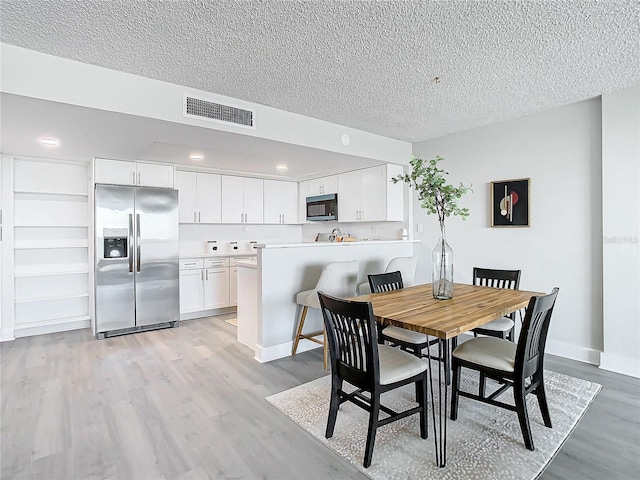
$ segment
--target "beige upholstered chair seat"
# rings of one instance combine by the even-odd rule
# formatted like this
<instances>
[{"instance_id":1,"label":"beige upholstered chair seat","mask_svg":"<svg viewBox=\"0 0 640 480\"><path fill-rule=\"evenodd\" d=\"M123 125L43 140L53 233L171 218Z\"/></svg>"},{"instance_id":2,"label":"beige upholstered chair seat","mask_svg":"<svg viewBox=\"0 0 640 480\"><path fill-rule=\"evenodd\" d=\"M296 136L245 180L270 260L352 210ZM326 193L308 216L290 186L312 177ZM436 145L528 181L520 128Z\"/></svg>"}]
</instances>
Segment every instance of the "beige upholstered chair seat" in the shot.
<instances>
[{"instance_id":1,"label":"beige upholstered chair seat","mask_svg":"<svg viewBox=\"0 0 640 480\"><path fill-rule=\"evenodd\" d=\"M517 344L513 342L493 337L479 337L461 344L451 353L455 357L465 361L506 372L514 372L515 362L515 357Z\"/></svg>"},{"instance_id":2,"label":"beige upholstered chair seat","mask_svg":"<svg viewBox=\"0 0 640 480\"><path fill-rule=\"evenodd\" d=\"M296 355L300 339L304 339L309 340L323 345L324 351L324 368L327 369L328 353L326 341L326 336L323 330L304 334L303 329L308 308L320 309L320 305L318 296L318 292L323 292L340 297L355 297L356 281L358 273L359 263L357 259L352 261L346 261L329 263L324 267L316 285L314 289L307 290L299 292L296 296L296 303L302 307L301 315L293 341L292 351L292 355ZM322 340L317 339L322 334Z\"/></svg>"},{"instance_id":3,"label":"beige upholstered chair seat","mask_svg":"<svg viewBox=\"0 0 640 480\"><path fill-rule=\"evenodd\" d=\"M396 348L393 348L386 345L379 345L380 384L387 385L412 377L426 370L428 367L427 363L423 361L419 358Z\"/></svg>"},{"instance_id":4,"label":"beige upholstered chair seat","mask_svg":"<svg viewBox=\"0 0 640 480\"><path fill-rule=\"evenodd\" d=\"M507 332L513 328L515 324L513 320L507 317L501 317L484 324L478 328L485 330L489 330L503 332Z\"/></svg>"},{"instance_id":5,"label":"beige upholstered chair seat","mask_svg":"<svg viewBox=\"0 0 640 480\"><path fill-rule=\"evenodd\" d=\"M319 304L316 289L311 289L300 292L296 295L296 303L303 306L307 306L313 308L319 308Z\"/></svg>"},{"instance_id":6,"label":"beige upholstered chair seat","mask_svg":"<svg viewBox=\"0 0 640 480\"><path fill-rule=\"evenodd\" d=\"M388 326L383 329L385 337L405 342L416 344L421 344L427 342L427 335L422 333L413 331L403 328L395 326Z\"/></svg>"}]
</instances>

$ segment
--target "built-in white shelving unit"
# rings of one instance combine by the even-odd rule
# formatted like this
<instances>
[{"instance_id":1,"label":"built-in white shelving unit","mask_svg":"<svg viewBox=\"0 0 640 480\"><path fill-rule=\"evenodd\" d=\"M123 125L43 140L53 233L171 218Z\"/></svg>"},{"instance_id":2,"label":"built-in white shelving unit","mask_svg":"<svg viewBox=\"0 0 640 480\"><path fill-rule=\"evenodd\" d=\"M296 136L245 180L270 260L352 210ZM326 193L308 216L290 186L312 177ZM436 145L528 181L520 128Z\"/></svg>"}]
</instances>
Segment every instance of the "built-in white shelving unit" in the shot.
<instances>
[{"instance_id":1,"label":"built-in white shelving unit","mask_svg":"<svg viewBox=\"0 0 640 480\"><path fill-rule=\"evenodd\" d=\"M16 158L14 166L14 245L15 337L89 326L89 234L89 163L53 160Z\"/></svg>"}]
</instances>

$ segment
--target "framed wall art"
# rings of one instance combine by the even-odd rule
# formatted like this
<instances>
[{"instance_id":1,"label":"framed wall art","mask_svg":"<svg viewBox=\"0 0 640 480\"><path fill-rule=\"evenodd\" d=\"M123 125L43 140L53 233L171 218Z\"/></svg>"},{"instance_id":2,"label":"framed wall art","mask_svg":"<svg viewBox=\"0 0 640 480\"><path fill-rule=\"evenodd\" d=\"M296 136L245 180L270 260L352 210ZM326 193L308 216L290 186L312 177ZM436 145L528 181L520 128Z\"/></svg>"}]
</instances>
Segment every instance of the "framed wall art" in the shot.
<instances>
[{"instance_id":1,"label":"framed wall art","mask_svg":"<svg viewBox=\"0 0 640 480\"><path fill-rule=\"evenodd\" d=\"M491 227L529 227L529 197L530 179L525 179L520 179L491 182Z\"/></svg>"}]
</instances>

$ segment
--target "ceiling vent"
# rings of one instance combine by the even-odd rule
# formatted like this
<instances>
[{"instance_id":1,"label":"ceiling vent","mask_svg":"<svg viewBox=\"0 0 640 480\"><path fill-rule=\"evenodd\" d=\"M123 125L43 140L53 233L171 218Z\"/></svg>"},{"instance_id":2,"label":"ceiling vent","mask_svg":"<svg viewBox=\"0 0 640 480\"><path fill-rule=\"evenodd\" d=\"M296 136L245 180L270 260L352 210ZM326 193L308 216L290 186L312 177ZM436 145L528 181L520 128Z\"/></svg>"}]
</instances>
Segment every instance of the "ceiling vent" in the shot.
<instances>
[{"instance_id":1,"label":"ceiling vent","mask_svg":"<svg viewBox=\"0 0 640 480\"><path fill-rule=\"evenodd\" d=\"M255 112L252 110L243 109L230 105L221 104L185 94L183 98L183 116L188 117L247 128L255 129L254 120Z\"/></svg>"}]
</instances>

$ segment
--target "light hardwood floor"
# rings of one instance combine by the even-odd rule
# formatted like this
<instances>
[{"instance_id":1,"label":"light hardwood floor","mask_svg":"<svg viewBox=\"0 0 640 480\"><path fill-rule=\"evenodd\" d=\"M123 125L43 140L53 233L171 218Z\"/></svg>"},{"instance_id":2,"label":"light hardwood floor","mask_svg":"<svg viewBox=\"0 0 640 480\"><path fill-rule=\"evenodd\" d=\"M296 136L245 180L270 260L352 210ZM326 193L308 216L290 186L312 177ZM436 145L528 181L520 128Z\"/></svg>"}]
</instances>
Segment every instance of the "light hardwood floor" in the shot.
<instances>
[{"instance_id":1,"label":"light hardwood floor","mask_svg":"<svg viewBox=\"0 0 640 480\"><path fill-rule=\"evenodd\" d=\"M0 345L1 383L1 479L164 479L313 479L363 479L367 478L270 406L263 398L324 375L321 351L317 350L261 365L254 361L250 351L235 341L235 328L223 321L225 316L183 322L179 328L130 335L98 341L86 330L24 338ZM600 383L605 386L569 439L541 478L546 479L635 479L640 468L640 381L600 370L594 367L550 356L546 368Z\"/></svg>"}]
</instances>

